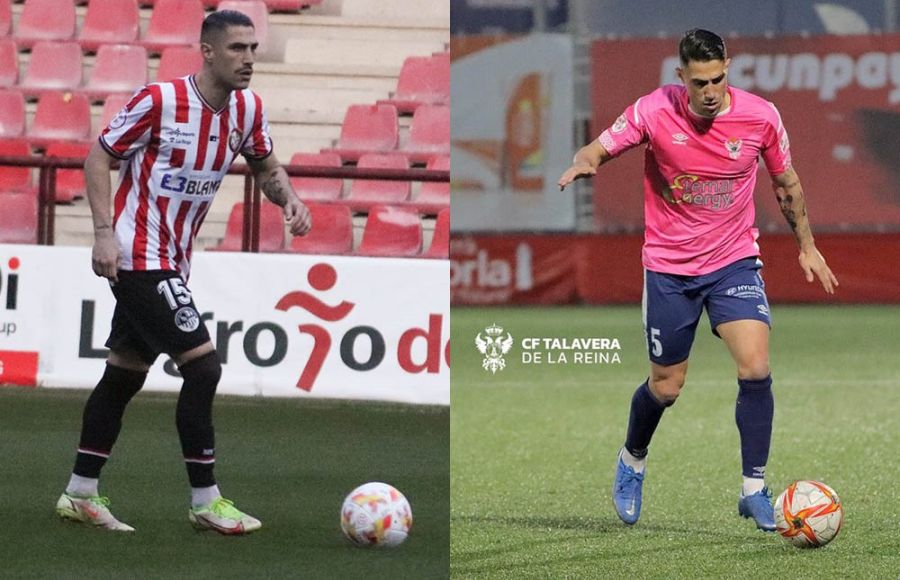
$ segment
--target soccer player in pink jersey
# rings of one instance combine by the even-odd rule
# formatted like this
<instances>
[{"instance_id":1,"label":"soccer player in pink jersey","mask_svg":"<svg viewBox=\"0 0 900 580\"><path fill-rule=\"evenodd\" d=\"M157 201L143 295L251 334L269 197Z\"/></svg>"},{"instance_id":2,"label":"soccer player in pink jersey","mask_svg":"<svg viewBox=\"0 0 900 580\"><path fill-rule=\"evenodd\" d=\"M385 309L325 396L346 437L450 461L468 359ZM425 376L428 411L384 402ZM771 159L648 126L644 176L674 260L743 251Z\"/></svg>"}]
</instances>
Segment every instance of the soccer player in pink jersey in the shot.
<instances>
[{"instance_id":1,"label":"soccer player in pink jersey","mask_svg":"<svg viewBox=\"0 0 900 580\"><path fill-rule=\"evenodd\" d=\"M229 535L249 533L261 527L260 520L242 512L221 496L214 476L215 450L212 403L221 372L220 361L187 287L193 242L222 180L238 153L243 155L266 196L281 207L293 235L304 235L312 227L308 211L293 191L287 175L275 157L261 100L249 88L257 45L253 23L245 14L224 10L207 16L200 32L203 69L195 75L149 85L138 91L98 138L84 164L95 235L92 258L94 273L108 279L117 303L107 344L110 350L104 374L86 404L73 474L55 509L61 517L116 531L135 531L110 513L108 500L98 493L99 476L117 438L126 406L143 385L149 369L161 352L172 356L184 380L176 408L176 424L191 489L190 522L199 529L210 529ZM112 200L111 163L121 160L119 180Z\"/></svg>"},{"instance_id":2,"label":"soccer player in pink jersey","mask_svg":"<svg viewBox=\"0 0 900 580\"><path fill-rule=\"evenodd\" d=\"M832 294L839 283L814 244L801 183L791 163L788 137L775 105L754 95L727 85L729 60L723 40L713 32L697 29L686 32L679 45L681 85L667 85L636 100L598 139L578 151L571 166L558 181L561 189L577 179L595 175L599 166L632 148L645 143L645 240L642 255L645 277L643 304L645 332L651 364L650 377L634 392L625 443L619 454L613 491L616 513L628 525L639 520L648 445L666 407L673 405L685 381L689 354L701 312L706 307L713 333L724 341L737 366L738 391L735 414L741 442L743 484L738 506L739 515L753 519L760 530L775 531L771 495L764 481L771 438L774 404L768 357L770 314L763 281L754 218L753 196L759 155L766 163L780 207L799 244L799 263L808 282L818 279L827 293Z\"/></svg>"}]
</instances>

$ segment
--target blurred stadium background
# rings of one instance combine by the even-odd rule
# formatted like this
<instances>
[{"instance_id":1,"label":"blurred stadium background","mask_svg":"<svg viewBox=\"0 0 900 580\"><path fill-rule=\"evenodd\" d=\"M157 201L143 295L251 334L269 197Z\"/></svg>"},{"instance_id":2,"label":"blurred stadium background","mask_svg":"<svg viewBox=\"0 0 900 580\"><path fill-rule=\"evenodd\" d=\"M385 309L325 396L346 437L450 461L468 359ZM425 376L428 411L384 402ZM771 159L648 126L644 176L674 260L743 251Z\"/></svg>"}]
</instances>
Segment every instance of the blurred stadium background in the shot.
<instances>
[{"instance_id":1,"label":"blurred stadium background","mask_svg":"<svg viewBox=\"0 0 900 580\"><path fill-rule=\"evenodd\" d=\"M449 329L449 6L445 0L0 0L0 388L0 455L19 466L13 473L4 468L2 510L30 524L0 534L7 558L2 577L58 577L76 574L42 556L50 550L98 577L120 577L124 568L141 577L177 577L198 555L202 564L191 575L328 577L379 574L414 578L446 576L448 567ZM193 289L225 366L217 402L223 483L248 511L257 513L269 528L239 550L207 548L183 520L183 470L177 461L146 465L136 451L168 458L176 438L169 416L180 381L171 362L153 368L143 393L136 400L103 487L123 517L146 531L128 548L120 538L96 537L87 550L82 535L52 520L52 503L71 466L83 403L102 371L105 338L113 305L107 285L90 272L91 221L80 164L99 132L141 85L197 72L201 64L197 44L202 18L216 9L240 10L253 18L260 46L251 87L265 103L277 156L287 167L297 192L313 211L314 235L292 241L278 210L255 192L237 167L224 181L194 244ZM365 480L391 481L409 497L417 520L408 544L395 554L359 553L340 538L338 512L344 494Z\"/></svg>"},{"instance_id":2,"label":"blurred stadium background","mask_svg":"<svg viewBox=\"0 0 900 580\"><path fill-rule=\"evenodd\" d=\"M890 481L897 476L896 463L873 479L900 433L894 416L873 414L871 400L890 407L896 400L898 334L890 330L900 318L900 188L897 177L900 130L900 4L896 0L681 2L658 0L451 0L452 185L451 280L454 356L451 430L451 556L453 576L486 578L727 577L765 578L790 570L816 577L891 577L896 564L896 497ZM701 320L684 395L663 421L651 457L643 520L632 529L619 524L609 500L614 457L624 438L630 394L647 373L645 340L641 331L642 155L633 151L600 169L597 176L559 193L556 182L578 148L598 136L634 99L676 79L677 42L687 29L703 27L723 34L732 58L729 83L767 97L779 107L791 139L794 164L803 183L816 242L842 284L833 298L802 278L795 243L778 209L765 168L761 169L755 198L765 278L773 315L772 352L776 413L769 482L776 494L794 479L817 478L832 482L845 502L847 518L842 536L824 551L803 554L745 526L735 513L740 467L734 418L735 372L726 351ZM523 339L617 337L621 363L583 364L559 363L559 350L545 349L541 365ZM495 324L515 338L503 371L486 371L474 340Z\"/></svg>"}]
</instances>

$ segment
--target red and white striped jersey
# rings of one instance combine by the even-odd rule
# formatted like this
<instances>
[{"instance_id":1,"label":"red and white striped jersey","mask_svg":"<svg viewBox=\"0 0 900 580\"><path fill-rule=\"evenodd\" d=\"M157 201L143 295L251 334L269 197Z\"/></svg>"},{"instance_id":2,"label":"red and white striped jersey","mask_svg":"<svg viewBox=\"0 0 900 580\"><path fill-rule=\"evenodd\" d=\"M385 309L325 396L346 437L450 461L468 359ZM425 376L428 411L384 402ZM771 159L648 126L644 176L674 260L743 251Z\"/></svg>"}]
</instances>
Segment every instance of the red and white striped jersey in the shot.
<instances>
[{"instance_id":1,"label":"red and white striped jersey","mask_svg":"<svg viewBox=\"0 0 900 580\"><path fill-rule=\"evenodd\" d=\"M172 81L150 84L138 91L101 134L99 140L109 154L123 160L114 197L113 226L123 258L120 268L124 270L176 270L186 280L189 274L192 244L224 177L238 152L251 159L263 159L273 151L265 113L259 96L248 89L231 92L229 104L217 112L206 102L196 86L193 75Z\"/></svg>"}]
</instances>

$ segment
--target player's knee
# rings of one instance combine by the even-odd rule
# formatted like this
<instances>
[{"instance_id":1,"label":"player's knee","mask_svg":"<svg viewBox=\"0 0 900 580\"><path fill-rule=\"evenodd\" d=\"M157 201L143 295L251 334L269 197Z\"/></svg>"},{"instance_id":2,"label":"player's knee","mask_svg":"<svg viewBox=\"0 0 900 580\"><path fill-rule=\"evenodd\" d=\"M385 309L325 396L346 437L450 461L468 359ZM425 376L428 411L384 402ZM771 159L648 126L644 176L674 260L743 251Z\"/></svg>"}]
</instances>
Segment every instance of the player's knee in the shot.
<instances>
[{"instance_id":1,"label":"player's knee","mask_svg":"<svg viewBox=\"0 0 900 580\"><path fill-rule=\"evenodd\" d=\"M770 374L770 370L767 357L760 357L757 359L744 362L738 365L738 378L742 380L760 380L764 379Z\"/></svg>"},{"instance_id":2,"label":"player's knee","mask_svg":"<svg viewBox=\"0 0 900 580\"><path fill-rule=\"evenodd\" d=\"M179 369L184 379L184 390L208 392L210 395L214 394L222 373L222 367L217 352L212 351L182 364Z\"/></svg>"},{"instance_id":3,"label":"player's knee","mask_svg":"<svg viewBox=\"0 0 900 580\"><path fill-rule=\"evenodd\" d=\"M685 375L681 373L674 373L670 375L651 378L650 387L651 392L660 403L665 406L670 406L674 404L677 399L684 384Z\"/></svg>"}]
</instances>

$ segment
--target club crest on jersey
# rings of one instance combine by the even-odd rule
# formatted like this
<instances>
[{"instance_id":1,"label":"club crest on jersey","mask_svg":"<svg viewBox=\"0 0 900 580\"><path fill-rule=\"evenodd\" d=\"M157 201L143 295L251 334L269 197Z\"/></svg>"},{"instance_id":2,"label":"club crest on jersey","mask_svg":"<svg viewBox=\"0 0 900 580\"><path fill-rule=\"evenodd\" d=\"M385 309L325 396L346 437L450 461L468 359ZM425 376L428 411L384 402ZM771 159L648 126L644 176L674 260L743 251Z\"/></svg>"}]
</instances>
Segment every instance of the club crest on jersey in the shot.
<instances>
[{"instance_id":1,"label":"club crest on jersey","mask_svg":"<svg viewBox=\"0 0 900 580\"><path fill-rule=\"evenodd\" d=\"M242 141L243 137L243 132L236 128L231 131L228 140L228 145L232 152L236 153Z\"/></svg>"},{"instance_id":2,"label":"club crest on jersey","mask_svg":"<svg viewBox=\"0 0 900 580\"><path fill-rule=\"evenodd\" d=\"M114 130L122 127L126 122L128 113L127 108L123 108L109 121L109 128Z\"/></svg>"},{"instance_id":3,"label":"club crest on jersey","mask_svg":"<svg viewBox=\"0 0 900 580\"><path fill-rule=\"evenodd\" d=\"M188 305L179 309L175 314L175 324L182 332L194 332L199 326L200 322L200 318L196 310Z\"/></svg>"},{"instance_id":4,"label":"club crest on jersey","mask_svg":"<svg viewBox=\"0 0 900 580\"><path fill-rule=\"evenodd\" d=\"M626 129L627 125L627 120L625 115L620 115L613 124L611 128L611 133L620 133Z\"/></svg>"},{"instance_id":5,"label":"club crest on jersey","mask_svg":"<svg viewBox=\"0 0 900 580\"><path fill-rule=\"evenodd\" d=\"M740 138L732 137L724 140L724 145L729 154L729 157L736 160L739 157L743 142Z\"/></svg>"}]
</instances>

